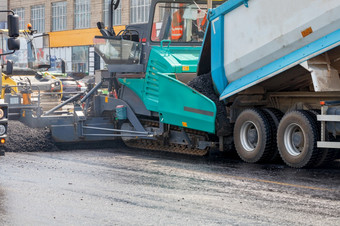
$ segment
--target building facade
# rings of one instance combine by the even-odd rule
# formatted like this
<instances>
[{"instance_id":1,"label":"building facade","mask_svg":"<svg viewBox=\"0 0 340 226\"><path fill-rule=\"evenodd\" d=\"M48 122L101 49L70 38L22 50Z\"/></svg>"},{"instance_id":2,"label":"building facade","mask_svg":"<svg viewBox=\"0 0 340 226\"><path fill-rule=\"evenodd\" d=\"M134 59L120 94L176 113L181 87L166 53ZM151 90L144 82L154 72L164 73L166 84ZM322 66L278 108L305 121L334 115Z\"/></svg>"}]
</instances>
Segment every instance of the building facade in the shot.
<instances>
[{"instance_id":1,"label":"building facade","mask_svg":"<svg viewBox=\"0 0 340 226\"><path fill-rule=\"evenodd\" d=\"M97 27L97 22L102 21L107 27L108 23L108 7L110 0L10 0L8 3L8 8L13 10L20 16L20 28L25 29L27 24L31 23L34 28L40 33L44 32L49 33L50 39L52 68L53 66L53 61L59 58L66 60L67 72L82 73L93 75L95 70L103 68L103 64L99 58L94 52L93 43L93 39L95 35L101 35ZM121 0L118 9L114 11L113 23L116 33L125 28L125 25L132 24L144 23L148 21L149 11L151 0Z\"/></svg>"}]
</instances>

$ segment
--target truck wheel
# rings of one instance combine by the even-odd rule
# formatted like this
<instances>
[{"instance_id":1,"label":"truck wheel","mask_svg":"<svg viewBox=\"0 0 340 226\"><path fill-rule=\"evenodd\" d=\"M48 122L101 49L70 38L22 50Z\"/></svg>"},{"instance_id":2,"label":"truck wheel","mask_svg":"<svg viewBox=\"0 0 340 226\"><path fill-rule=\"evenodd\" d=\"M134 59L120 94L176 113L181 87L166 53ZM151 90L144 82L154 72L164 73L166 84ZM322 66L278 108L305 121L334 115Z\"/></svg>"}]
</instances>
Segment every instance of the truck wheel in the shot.
<instances>
[{"instance_id":1,"label":"truck wheel","mask_svg":"<svg viewBox=\"0 0 340 226\"><path fill-rule=\"evenodd\" d=\"M272 153L270 159L269 158L268 162L279 162L281 159L278 150L277 145L277 141L276 137L277 131L280 121L282 118L284 114L279 110L274 108L263 108L262 110L266 113L268 118L271 125L273 137L272 142Z\"/></svg>"},{"instance_id":2,"label":"truck wheel","mask_svg":"<svg viewBox=\"0 0 340 226\"><path fill-rule=\"evenodd\" d=\"M279 125L277 135L277 142L280 155L284 162L288 165L295 168L309 167L314 166L318 160L320 156L320 151L317 147L317 140L319 136L316 120L311 116L309 112L302 110L288 112L282 119Z\"/></svg>"},{"instance_id":3,"label":"truck wheel","mask_svg":"<svg viewBox=\"0 0 340 226\"><path fill-rule=\"evenodd\" d=\"M266 161L270 155L271 149L272 135L270 125L266 117L265 113L258 109L247 109L242 112L237 119L235 123L234 130L234 137L235 147L237 152L241 159L246 162L253 163L259 162Z\"/></svg>"}]
</instances>

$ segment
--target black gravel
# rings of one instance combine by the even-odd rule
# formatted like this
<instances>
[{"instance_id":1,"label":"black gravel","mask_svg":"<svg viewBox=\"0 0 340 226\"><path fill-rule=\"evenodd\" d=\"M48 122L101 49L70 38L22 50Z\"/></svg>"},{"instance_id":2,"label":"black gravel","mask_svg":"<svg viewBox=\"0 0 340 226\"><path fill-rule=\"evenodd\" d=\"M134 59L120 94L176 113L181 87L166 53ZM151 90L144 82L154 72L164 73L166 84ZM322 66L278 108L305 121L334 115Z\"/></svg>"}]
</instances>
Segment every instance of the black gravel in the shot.
<instances>
[{"instance_id":1,"label":"black gravel","mask_svg":"<svg viewBox=\"0 0 340 226\"><path fill-rule=\"evenodd\" d=\"M51 152L63 150L96 149L115 148L126 148L125 144L120 139L112 141L105 141L89 142L81 141L83 142L65 143L55 143L48 128L31 128L25 125L19 121L11 120L8 124L8 137L6 141L5 148L4 152Z\"/></svg>"},{"instance_id":2,"label":"black gravel","mask_svg":"<svg viewBox=\"0 0 340 226\"><path fill-rule=\"evenodd\" d=\"M8 123L8 137L6 141L5 148L5 152L24 152L47 151L55 151L59 150L55 144L51 136L50 132L48 128L36 129L38 128L31 128L18 121L10 120Z\"/></svg>"},{"instance_id":3,"label":"black gravel","mask_svg":"<svg viewBox=\"0 0 340 226\"><path fill-rule=\"evenodd\" d=\"M208 74L203 74L195 77L193 80L188 83L188 87L189 86L196 90L210 99L216 104L217 110L217 116L216 114L217 123L216 128L217 132L216 132L218 136L223 135L223 136L230 135L232 132L232 127L229 122L229 120L227 117L226 109L224 104L221 100L220 102L218 95L215 93L211 76L211 73L206 73Z\"/></svg>"}]
</instances>

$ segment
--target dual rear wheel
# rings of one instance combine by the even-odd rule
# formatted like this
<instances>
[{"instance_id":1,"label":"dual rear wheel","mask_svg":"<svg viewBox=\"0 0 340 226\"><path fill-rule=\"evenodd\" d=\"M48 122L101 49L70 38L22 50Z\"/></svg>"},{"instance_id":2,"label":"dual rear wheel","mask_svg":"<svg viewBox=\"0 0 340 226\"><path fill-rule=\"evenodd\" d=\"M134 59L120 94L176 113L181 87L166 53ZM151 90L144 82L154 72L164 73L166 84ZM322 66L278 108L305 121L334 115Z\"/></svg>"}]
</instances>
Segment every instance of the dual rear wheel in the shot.
<instances>
[{"instance_id":1,"label":"dual rear wheel","mask_svg":"<svg viewBox=\"0 0 340 226\"><path fill-rule=\"evenodd\" d=\"M322 166L325 160L329 160L334 152L327 150L322 150L317 148L317 142L320 138L320 127L317 122L315 112L303 110L298 110L289 112L284 115L279 110L273 109L246 109L240 114L235 123L234 132L234 139L236 151L242 160L252 163L263 162L271 162L275 161L280 157L288 165L295 168Z\"/></svg>"},{"instance_id":2,"label":"dual rear wheel","mask_svg":"<svg viewBox=\"0 0 340 226\"><path fill-rule=\"evenodd\" d=\"M263 162L267 162L276 158L277 154L276 143L274 138L279 118L272 110L268 109L264 110L262 109L257 109L247 109L242 112L237 119L235 123L234 130L234 137L235 147L237 152L241 159L245 161L250 163Z\"/></svg>"},{"instance_id":3,"label":"dual rear wheel","mask_svg":"<svg viewBox=\"0 0 340 226\"><path fill-rule=\"evenodd\" d=\"M316 166L318 161L320 158L321 150L317 148L317 142L320 136L319 128L318 128L316 119L312 113L304 110L299 110L297 111L292 111L286 114L282 119L279 125L277 135L278 150L283 161L288 165L295 168L309 167Z\"/></svg>"}]
</instances>

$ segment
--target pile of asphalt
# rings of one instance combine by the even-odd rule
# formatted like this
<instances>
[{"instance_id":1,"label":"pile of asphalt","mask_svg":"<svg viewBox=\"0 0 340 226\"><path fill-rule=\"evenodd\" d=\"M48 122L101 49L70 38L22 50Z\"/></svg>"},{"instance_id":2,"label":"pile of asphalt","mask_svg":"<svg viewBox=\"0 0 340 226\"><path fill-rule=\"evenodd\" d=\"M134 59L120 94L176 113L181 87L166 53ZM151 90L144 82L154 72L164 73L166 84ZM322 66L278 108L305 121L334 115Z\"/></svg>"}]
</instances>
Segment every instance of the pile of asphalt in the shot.
<instances>
[{"instance_id":1,"label":"pile of asphalt","mask_svg":"<svg viewBox=\"0 0 340 226\"><path fill-rule=\"evenodd\" d=\"M13 120L9 120L8 125L8 137L6 141L5 148L5 152L24 152L47 151L55 151L59 150L55 144L50 134L49 129L45 128L31 128L18 121Z\"/></svg>"},{"instance_id":2,"label":"pile of asphalt","mask_svg":"<svg viewBox=\"0 0 340 226\"><path fill-rule=\"evenodd\" d=\"M64 150L75 150L108 149L118 149L126 147L124 143L120 140L109 141L91 142L64 143L55 143L48 128L31 128L18 121L10 120L8 123L8 138L6 139L6 143L4 147L4 152L50 152Z\"/></svg>"},{"instance_id":3,"label":"pile of asphalt","mask_svg":"<svg viewBox=\"0 0 340 226\"><path fill-rule=\"evenodd\" d=\"M212 80L210 72L206 74L203 74L199 76L196 76L193 80L188 83L188 87L189 86L206 96L215 102L219 102L218 97L215 92L214 89Z\"/></svg>"},{"instance_id":4,"label":"pile of asphalt","mask_svg":"<svg viewBox=\"0 0 340 226\"><path fill-rule=\"evenodd\" d=\"M212 80L211 75L211 73L206 73L208 74L204 74L197 76L191 81L187 84L189 86L196 90L210 99L216 104L217 111L216 120L217 118L217 123L216 127L217 131L217 135L225 135L223 136L230 135L232 132L232 127L229 123L229 119L226 117L227 115L225 106L223 102L218 100L220 99L219 98L214 89Z\"/></svg>"}]
</instances>

